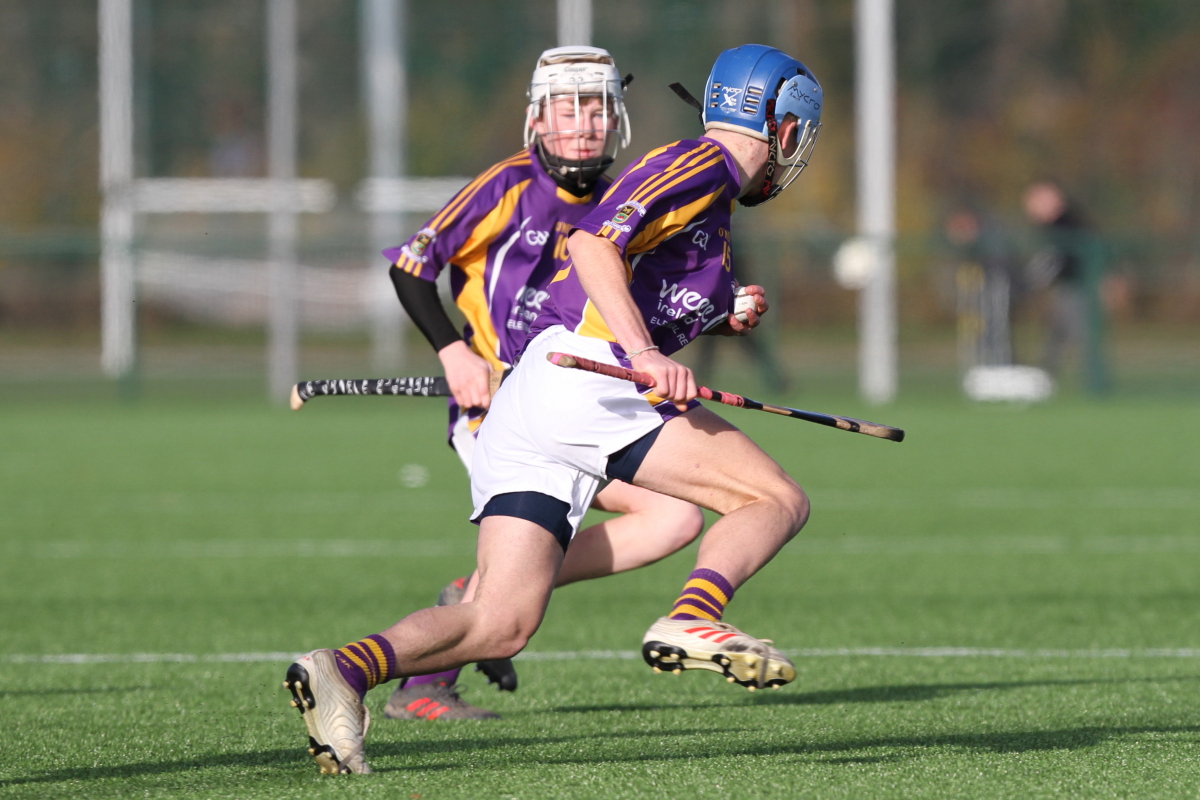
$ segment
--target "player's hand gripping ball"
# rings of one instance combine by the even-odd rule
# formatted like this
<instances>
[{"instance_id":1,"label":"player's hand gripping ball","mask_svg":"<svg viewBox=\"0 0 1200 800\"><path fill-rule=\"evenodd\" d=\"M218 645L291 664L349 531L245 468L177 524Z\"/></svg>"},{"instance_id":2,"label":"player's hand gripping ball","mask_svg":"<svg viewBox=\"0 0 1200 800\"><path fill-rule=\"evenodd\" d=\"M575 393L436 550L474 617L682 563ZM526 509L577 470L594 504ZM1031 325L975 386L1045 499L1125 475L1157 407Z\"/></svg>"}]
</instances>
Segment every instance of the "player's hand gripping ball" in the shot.
<instances>
[{"instance_id":1,"label":"player's hand gripping ball","mask_svg":"<svg viewBox=\"0 0 1200 800\"><path fill-rule=\"evenodd\" d=\"M741 336L748 335L761 321L761 317L769 308L762 287L753 285L736 288L734 303L726 323L717 332L721 335L732 335Z\"/></svg>"},{"instance_id":2,"label":"player's hand gripping ball","mask_svg":"<svg viewBox=\"0 0 1200 800\"><path fill-rule=\"evenodd\" d=\"M748 321L747 311L755 310L755 300L753 295L747 293L746 287L740 286L737 290L735 298L734 309L734 315L737 320L743 323Z\"/></svg>"}]
</instances>

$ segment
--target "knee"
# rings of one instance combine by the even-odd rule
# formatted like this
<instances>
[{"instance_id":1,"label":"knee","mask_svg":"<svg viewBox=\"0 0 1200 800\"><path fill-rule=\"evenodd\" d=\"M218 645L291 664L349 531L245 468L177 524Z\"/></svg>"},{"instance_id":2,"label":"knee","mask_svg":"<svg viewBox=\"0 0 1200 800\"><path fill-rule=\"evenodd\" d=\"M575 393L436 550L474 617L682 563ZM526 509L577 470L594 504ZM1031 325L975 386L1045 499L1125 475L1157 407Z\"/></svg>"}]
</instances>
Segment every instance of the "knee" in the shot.
<instances>
[{"instance_id":1,"label":"knee","mask_svg":"<svg viewBox=\"0 0 1200 800\"><path fill-rule=\"evenodd\" d=\"M689 545L699 536L704 526L704 517L703 512L699 507L689 503L679 502L677 506L671 509L662 526L663 536L671 542L673 552Z\"/></svg>"},{"instance_id":2,"label":"knee","mask_svg":"<svg viewBox=\"0 0 1200 800\"><path fill-rule=\"evenodd\" d=\"M492 661L513 658L522 651L528 642L528 637L517 637L509 638L501 642L495 642L483 651L483 655L476 661Z\"/></svg>"},{"instance_id":3,"label":"knee","mask_svg":"<svg viewBox=\"0 0 1200 800\"><path fill-rule=\"evenodd\" d=\"M479 620L478 629L481 633L480 647L483 653L475 660L494 660L513 657L523 649L537 629L537 621L526 620L520 616L504 610L498 609L490 613L483 614Z\"/></svg>"},{"instance_id":4,"label":"knee","mask_svg":"<svg viewBox=\"0 0 1200 800\"><path fill-rule=\"evenodd\" d=\"M605 510L622 512L640 521L638 526L653 536L646 537L662 547L664 555L675 552L693 542L702 532L704 525L704 515L702 509L692 503L666 495L635 488L633 496L621 496L619 503L602 506Z\"/></svg>"},{"instance_id":5,"label":"knee","mask_svg":"<svg viewBox=\"0 0 1200 800\"><path fill-rule=\"evenodd\" d=\"M777 506L780 519L786 523L789 537L794 536L807 523L810 512L810 503L807 495L801 487L793 481L789 480L787 484L781 486L771 493L771 501Z\"/></svg>"}]
</instances>

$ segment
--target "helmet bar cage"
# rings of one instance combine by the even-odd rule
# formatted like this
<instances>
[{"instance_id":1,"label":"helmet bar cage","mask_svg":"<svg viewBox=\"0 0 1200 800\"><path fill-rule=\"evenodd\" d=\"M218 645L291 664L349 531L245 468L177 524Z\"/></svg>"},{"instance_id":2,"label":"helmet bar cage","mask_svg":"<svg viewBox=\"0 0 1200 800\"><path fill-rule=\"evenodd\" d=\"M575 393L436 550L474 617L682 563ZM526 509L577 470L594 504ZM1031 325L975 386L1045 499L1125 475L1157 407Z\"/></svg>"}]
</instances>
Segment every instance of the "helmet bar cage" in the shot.
<instances>
[{"instance_id":1,"label":"helmet bar cage","mask_svg":"<svg viewBox=\"0 0 1200 800\"><path fill-rule=\"evenodd\" d=\"M812 153L815 147L816 140L821 128L821 123L813 124L811 120L807 120L802 130L797 127L797 147L791 156L783 156L783 146L779 147L777 155L777 164L787 168L783 175L779 178L775 194L781 192L789 186L807 166Z\"/></svg>"},{"instance_id":2,"label":"helmet bar cage","mask_svg":"<svg viewBox=\"0 0 1200 800\"><path fill-rule=\"evenodd\" d=\"M619 79L591 79L583 76L578 83L542 82L531 83L529 91L530 101L526 114L524 140L526 147L536 144L540 160L559 179L568 179L576 188L588 190L615 159L618 149L628 144L631 133L629 120L624 107L622 90L626 81ZM586 102L590 98L600 99L601 119L598 126L588 124L583 122ZM588 158L569 158L564 154L573 136L576 153L585 153L600 135L603 139L596 155ZM569 98L574 117L570 127L560 127L560 101ZM544 132L535 131L534 123L541 120ZM612 60L600 61L611 66ZM572 63L584 59L570 59Z\"/></svg>"},{"instance_id":3,"label":"helmet bar cage","mask_svg":"<svg viewBox=\"0 0 1200 800\"><path fill-rule=\"evenodd\" d=\"M806 120L802 129L796 128L796 147L791 156L784 156L785 144L778 140L778 122L775 117L776 101L774 97L766 101L765 112L765 120L768 133L768 160L766 166L763 185L759 193L752 197L741 198L739 201L743 206L750 207L762 204L775 197L791 185L807 166L821 127L819 122L814 125L811 120ZM776 179L776 174L781 166L787 169Z\"/></svg>"}]
</instances>

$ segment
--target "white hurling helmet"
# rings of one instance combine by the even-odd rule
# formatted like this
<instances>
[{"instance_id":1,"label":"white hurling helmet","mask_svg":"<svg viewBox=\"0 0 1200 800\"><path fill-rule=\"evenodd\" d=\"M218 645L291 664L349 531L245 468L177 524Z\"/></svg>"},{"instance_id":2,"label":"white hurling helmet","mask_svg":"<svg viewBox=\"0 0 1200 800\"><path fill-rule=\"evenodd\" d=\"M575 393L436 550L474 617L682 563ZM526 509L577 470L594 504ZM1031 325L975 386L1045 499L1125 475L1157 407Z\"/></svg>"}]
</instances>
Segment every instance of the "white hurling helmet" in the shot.
<instances>
[{"instance_id":1,"label":"white hurling helmet","mask_svg":"<svg viewBox=\"0 0 1200 800\"><path fill-rule=\"evenodd\" d=\"M542 53L537 62L528 91L529 103L526 112L524 139L526 147L534 145L543 168L564 189L579 196L590 192L596 181L613 162L618 149L629 145L631 130L623 99L623 90L632 79L632 75L621 79L611 55L605 49L577 45L550 49ZM580 113L583 105L590 105L596 113ZM587 102L591 97L600 99L599 108ZM544 131L538 132L533 125L540 120Z\"/></svg>"}]
</instances>

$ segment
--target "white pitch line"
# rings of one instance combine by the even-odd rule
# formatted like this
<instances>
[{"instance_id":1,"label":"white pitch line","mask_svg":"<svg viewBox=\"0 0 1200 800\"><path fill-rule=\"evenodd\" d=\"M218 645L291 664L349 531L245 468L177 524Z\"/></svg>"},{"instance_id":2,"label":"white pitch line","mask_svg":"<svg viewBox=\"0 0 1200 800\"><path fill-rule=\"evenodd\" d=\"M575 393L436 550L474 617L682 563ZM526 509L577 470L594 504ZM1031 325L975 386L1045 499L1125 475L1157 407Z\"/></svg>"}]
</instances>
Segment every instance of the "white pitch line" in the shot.
<instances>
[{"instance_id":1,"label":"white pitch line","mask_svg":"<svg viewBox=\"0 0 1200 800\"><path fill-rule=\"evenodd\" d=\"M1045 555L1073 553L1114 554L1200 553L1200 534L1183 534L1052 536L1034 536L1022 535L998 536L952 535L913 537L857 536L797 538L781 551L781 555L867 555L944 554Z\"/></svg>"},{"instance_id":2,"label":"white pitch line","mask_svg":"<svg viewBox=\"0 0 1200 800\"><path fill-rule=\"evenodd\" d=\"M266 652L260 653L177 654L163 653L108 654L47 654L39 655L17 654L0 657L0 662L18 664L76 664L133 663L227 663L278 662L285 663L295 660L302 653Z\"/></svg>"},{"instance_id":3,"label":"white pitch line","mask_svg":"<svg viewBox=\"0 0 1200 800\"><path fill-rule=\"evenodd\" d=\"M1062 509L1106 512L1114 510L1200 510L1200 488L1193 486L1159 487L1107 487L1046 489L1031 487L986 487L964 488L825 487L805 485L815 509L827 511L854 511L866 509L921 508L945 511ZM251 511L279 514L319 514L361 511L401 513L408 507L404 490L372 492L325 491L257 493L231 491L115 492L77 492L72 495L74 507L90 509L93 513L150 516L157 519L202 514L236 515ZM44 495L17 492L0 487L0 505L24 511L45 509L48 503ZM462 488L436 484L422 489L462 499ZM19 459L8 458L6 462L18 463Z\"/></svg>"},{"instance_id":4,"label":"white pitch line","mask_svg":"<svg viewBox=\"0 0 1200 800\"><path fill-rule=\"evenodd\" d=\"M885 647L859 648L816 648L783 650L786 655L796 658L832 658L879 657L914 658L1000 658L1023 659L1164 659L1187 659L1200 658L1200 648L1089 649L1085 650L1057 649L1018 649L946 647L905 648ZM130 654L49 654L37 655L19 654L0 656L0 663L17 664L65 664L76 665L118 663L286 663L296 659L301 653L274 652L246 653L191 654L152 653ZM611 660L638 660L642 655L636 650L585 650L581 651L526 651L516 656L516 660L537 661Z\"/></svg>"},{"instance_id":5,"label":"white pitch line","mask_svg":"<svg viewBox=\"0 0 1200 800\"><path fill-rule=\"evenodd\" d=\"M525 651L518 654L514 659L518 660L545 661L576 660L632 660L641 658L641 652L632 650L598 650L596 651Z\"/></svg>"},{"instance_id":6,"label":"white pitch line","mask_svg":"<svg viewBox=\"0 0 1200 800\"><path fill-rule=\"evenodd\" d=\"M11 546L8 550L34 558L63 559L89 558L228 559L294 557L346 558L395 557L416 558L475 554L475 545L473 540L394 540L280 539L276 540L220 540L134 543L119 542L63 541Z\"/></svg>"},{"instance_id":7,"label":"white pitch line","mask_svg":"<svg viewBox=\"0 0 1200 800\"><path fill-rule=\"evenodd\" d=\"M832 657L906 657L929 658L956 657L1033 659L1038 658L1065 658L1088 659L1123 658L1200 658L1200 648L1165 648L1078 650L1054 649L1004 649L982 648L930 647L926 648L824 648L783 650L788 656L803 658Z\"/></svg>"},{"instance_id":8,"label":"white pitch line","mask_svg":"<svg viewBox=\"0 0 1200 800\"><path fill-rule=\"evenodd\" d=\"M986 487L945 490L883 488L866 491L859 489L820 488L806 487L814 508L839 511L869 508L891 508L898 507L921 508L933 507L950 510L1016 510L1071 509L1111 510L1130 509L1200 509L1200 491L1193 487L1168 487L1148 488L1114 487L1067 489L1047 489L1004 487Z\"/></svg>"},{"instance_id":9,"label":"white pitch line","mask_svg":"<svg viewBox=\"0 0 1200 800\"><path fill-rule=\"evenodd\" d=\"M474 542L463 538L419 540L303 539L146 542L65 541L9 544L4 550L12 557L55 559L202 559L211 560L263 558L368 558L385 557L420 558L474 555ZM835 555L982 554L994 555L1053 555L1069 553L1111 555L1200 553L1200 533L1181 534L1046 536L1012 535L941 535L910 537L866 536L861 535L797 537L782 551L780 555Z\"/></svg>"}]
</instances>

